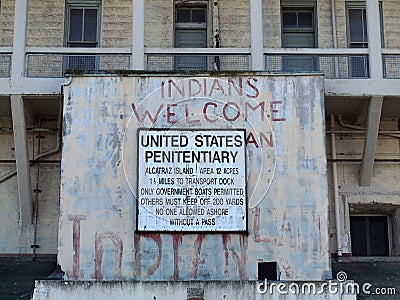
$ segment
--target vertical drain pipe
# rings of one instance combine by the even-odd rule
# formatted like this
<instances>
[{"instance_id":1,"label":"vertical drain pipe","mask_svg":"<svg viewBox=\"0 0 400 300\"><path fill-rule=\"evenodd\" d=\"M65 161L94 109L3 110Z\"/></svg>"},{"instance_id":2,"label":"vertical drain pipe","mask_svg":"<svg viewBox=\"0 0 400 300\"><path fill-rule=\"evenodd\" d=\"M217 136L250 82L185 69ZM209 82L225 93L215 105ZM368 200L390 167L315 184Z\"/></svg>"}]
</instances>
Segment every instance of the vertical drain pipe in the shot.
<instances>
[{"instance_id":1,"label":"vertical drain pipe","mask_svg":"<svg viewBox=\"0 0 400 300\"><path fill-rule=\"evenodd\" d=\"M34 225L33 239L33 244L31 245L32 251L32 260L35 261L36 257L36 249L40 246L36 244L37 240L37 229L38 209L38 202L39 196L38 198L39 190L39 185L40 165L40 159L37 160L36 180L36 184L34 192L35 192L35 197L34 216L34 220L33 227ZM41 134L39 131L37 136L38 142L38 146L37 153L38 157L40 154L41 138ZM39 115L39 128L41 128L41 118Z\"/></svg>"},{"instance_id":2,"label":"vertical drain pipe","mask_svg":"<svg viewBox=\"0 0 400 300\"><path fill-rule=\"evenodd\" d=\"M337 257L338 261L341 261L342 256L341 233L340 211L339 200L338 182L337 169L337 164L336 160L337 158L336 153L336 149L335 132L334 134L335 126L335 119L333 113L330 116L330 121L331 125L330 129L332 133L331 134L331 140L332 158L333 162L332 166L333 172L334 197L335 209L336 227L337 245Z\"/></svg>"},{"instance_id":3,"label":"vertical drain pipe","mask_svg":"<svg viewBox=\"0 0 400 300\"><path fill-rule=\"evenodd\" d=\"M213 31L213 47L216 48L220 48L220 39L219 20L219 11L218 0L213 0L213 21L212 25ZM220 71L220 57L218 56L214 56L214 66L213 66L215 71Z\"/></svg>"}]
</instances>

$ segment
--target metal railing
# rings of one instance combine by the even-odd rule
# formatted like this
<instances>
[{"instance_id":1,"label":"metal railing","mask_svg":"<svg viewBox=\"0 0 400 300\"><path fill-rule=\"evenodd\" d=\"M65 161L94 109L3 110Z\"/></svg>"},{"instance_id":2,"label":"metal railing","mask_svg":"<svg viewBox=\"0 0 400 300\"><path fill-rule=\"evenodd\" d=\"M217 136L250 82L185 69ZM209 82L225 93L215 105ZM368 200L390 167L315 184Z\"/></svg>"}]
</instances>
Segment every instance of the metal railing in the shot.
<instances>
[{"instance_id":1,"label":"metal railing","mask_svg":"<svg viewBox=\"0 0 400 300\"><path fill-rule=\"evenodd\" d=\"M2 52L0 52L0 78L9 78L11 75L11 67L12 57L12 53Z\"/></svg>"},{"instance_id":2,"label":"metal railing","mask_svg":"<svg viewBox=\"0 0 400 300\"><path fill-rule=\"evenodd\" d=\"M300 53L286 54L275 54L265 54L265 67L266 71L276 73L323 73L327 79L350 79L354 78L361 79L370 78L369 69L368 54L304 54Z\"/></svg>"},{"instance_id":3,"label":"metal railing","mask_svg":"<svg viewBox=\"0 0 400 300\"><path fill-rule=\"evenodd\" d=\"M247 71L251 70L251 56L248 49L230 48L175 48L163 49L159 48L157 49L146 49L145 60L145 69L151 71L181 71L185 72L208 71Z\"/></svg>"},{"instance_id":4,"label":"metal railing","mask_svg":"<svg viewBox=\"0 0 400 300\"><path fill-rule=\"evenodd\" d=\"M122 70L131 70L131 54L128 49L90 48L50 48L44 49L33 49L26 53L25 74L26 77L43 77L52 78L63 77L68 73L89 73L96 74Z\"/></svg>"},{"instance_id":5,"label":"metal railing","mask_svg":"<svg viewBox=\"0 0 400 300\"><path fill-rule=\"evenodd\" d=\"M130 48L67 48L27 47L25 70L25 77L36 77L59 78L69 72L78 73L103 73L126 70L131 70L132 53ZM323 73L325 77L331 79L370 78L368 49L321 49L299 48L293 49L273 48L264 48L265 71L276 73L291 73L312 72ZM145 69L151 71L251 71L251 53L249 48L145 48ZM390 79L400 79L400 52L395 49L382 49L383 77ZM9 48L0 48L0 78L10 78L12 59L12 54Z\"/></svg>"},{"instance_id":6,"label":"metal railing","mask_svg":"<svg viewBox=\"0 0 400 300\"><path fill-rule=\"evenodd\" d=\"M383 72L383 77L387 79L400 79L400 53L396 53L398 54L382 54Z\"/></svg>"}]
</instances>

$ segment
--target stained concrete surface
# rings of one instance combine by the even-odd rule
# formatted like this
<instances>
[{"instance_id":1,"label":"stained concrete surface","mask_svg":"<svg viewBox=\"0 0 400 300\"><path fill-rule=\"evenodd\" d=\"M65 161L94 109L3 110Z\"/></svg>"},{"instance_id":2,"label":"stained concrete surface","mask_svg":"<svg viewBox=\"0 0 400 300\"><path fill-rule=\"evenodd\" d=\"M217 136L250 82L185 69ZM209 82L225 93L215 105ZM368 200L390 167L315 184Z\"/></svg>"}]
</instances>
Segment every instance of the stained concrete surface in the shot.
<instances>
[{"instance_id":1,"label":"stained concrete surface","mask_svg":"<svg viewBox=\"0 0 400 300\"><path fill-rule=\"evenodd\" d=\"M354 282L359 284L360 288L364 283L369 283L373 286L369 289L371 292L370 296L360 292L357 298L362 300L387 299L400 299L400 261L377 261L370 257L370 261L352 261L336 263L336 262L332 263L333 273L333 277L336 278L337 273L341 271L346 272L348 280L354 280ZM395 288L397 294L393 295L373 295L376 288Z\"/></svg>"},{"instance_id":2,"label":"stained concrete surface","mask_svg":"<svg viewBox=\"0 0 400 300\"><path fill-rule=\"evenodd\" d=\"M57 267L55 261L32 261L26 258L22 260L8 259L0 258L0 300L28 299L34 287L35 280L50 279L60 279L60 273L55 272ZM361 286L367 282L372 284L371 291L376 287L383 288L396 288L396 295L368 295L362 294L358 295L358 299L366 300L381 299L400 299L400 261L352 261L350 262L332 263L333 273L335 279L338 272L342 271L346 272L348 280L353 280Z\"/></svg>"}]
</instances>

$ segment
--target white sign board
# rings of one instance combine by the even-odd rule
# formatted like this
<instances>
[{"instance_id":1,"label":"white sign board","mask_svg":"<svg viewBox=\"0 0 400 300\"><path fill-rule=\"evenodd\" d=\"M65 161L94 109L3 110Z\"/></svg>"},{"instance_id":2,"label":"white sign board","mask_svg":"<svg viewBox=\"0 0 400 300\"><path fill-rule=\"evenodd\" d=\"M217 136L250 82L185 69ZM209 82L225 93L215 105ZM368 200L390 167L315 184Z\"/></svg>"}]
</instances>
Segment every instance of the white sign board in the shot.
<instances>
[{"instance_id":1,"label":"white sign board","mask_svg":"<svg viewBox=\"0 0 400 300\"><path fill-rule=\"evenodd\" d=\"M138 135L138 196L137 227L138 231L170 231L197 232L201 231L240 232L247 231L246 170L246 163L245 130L238 129L226 130L190 130L140 129Z\"/></svg>"}]
</instances>

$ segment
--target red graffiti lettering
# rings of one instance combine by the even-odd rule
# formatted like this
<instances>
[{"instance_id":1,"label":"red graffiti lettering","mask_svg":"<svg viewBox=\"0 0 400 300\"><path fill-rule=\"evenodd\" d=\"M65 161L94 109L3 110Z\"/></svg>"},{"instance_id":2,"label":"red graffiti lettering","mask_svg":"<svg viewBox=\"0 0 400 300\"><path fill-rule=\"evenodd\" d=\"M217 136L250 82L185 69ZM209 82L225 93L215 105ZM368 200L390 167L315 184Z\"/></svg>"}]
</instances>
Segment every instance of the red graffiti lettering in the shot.
<instances>
[{"instance_id":1,"label":"red graffiti lettering","mask_svg":"<svg viewBox=\"0 0 400 300\"><path fill-rule=\"evenodd\" d=\"M86 215L68 215L68 220L73 222L73 229L72 233L73 243L73 268L72 272L70 271L66 271L67 276L72 279L75 280L79 279L79 278L83 277L83 272L80 268L80 223L81 221L86 219Z\"/></svg>"},{"instance_id":2,"label":"red graffiti lettering","mask_svg":"<svg viewBox=\"0 0 400 300\"><path fill-rule=\"evenodd\" d=\"M208 116L207 112L208 106L214 106L215 109L218 105L216 103L212 102L208 102L204 105L203 110L204 119L209 122L212 123L212 122L216 122L218 118L216 118L210 119Z\"/></svg>"},{"instance_id":3,"label":"red graffiti lettering","mask_svg":"<svg viewBox=\"0 0 400 300\"><path fill-rule=\"evenodd\" d=\"M116 253L116 260L115 269L116 279L121 279L121 271L123 251L123 243L119 235L113 232L104 232L102 233L96 233L95 238L95 264L94 279L99 280L103 280L102 268L103 252L103 241L107 239L111 240L113 246Z\"/></svg>"},{"instance_id":4,"label":"red graffiti lettering","mask_svg":"<svg viewBox=\"0 0 400 300\"><path fill-rule=\"evenodd\" d=\"M134 272L136 276L141 276L141 261L140 242L141 238L145 238L153 240L156 244L158 249L158 252L153 264L147 268L147 274L148 276L153 275L160 265L162 256L162 240L160 234L146 233L139 234L135 233L134 236L135 259L134 268Z\"/></svg>"},{"instance_id":5,"label":"red graffiti lettering","mask_svg":"<svg viewBox=\"0 0 400 300\"><path fill-rule=\"evenodd\" d=\"M154 117L151 115L149 111L145 110L145 111L142 116L139 116L139 114L136 109L135 105L132 102L132 108L135 115L137 119L140 123L143 123L146 117L147 116L152 123L155 123L157 120L162 110L163 106L163 104L160 105Z\"/></svg>"},{"instance_id":6,"label":"red graffiti lettering","mask_svg":"<svg viewBox=\"0 0 400 300\"><path fill-rule=\"evenodd\" d=\"M231 252L233 261L237 264L238 268L239 276L240 280L248 279L247 271L246 269L247 263L247 259L248 239L246 235L242 234L238 235L239 237L240 248L241 248L240 257L239 255L232 245L231 236L230 234L222 234L222 243L225 256L225 270L224 272L225 276L229 276L229 271L228 267L229 259L229 252Z\"/></svg>"},{"instance_id":7,"label":"red graffiti lettering","mask_svg":"<svg viewBox=\"0 0 400 300\"><path fill-rule=\"evenodd\" d=\"M232 102L227 102L223 108L223 112L224 118L228 121L234 121L238 119L240 115L240 109L238 105L236 103ZM229 111L229 108L231 106L235 108L231 109L237 114L232 117L229 117L227 111Z\"/></svg>"},{"instance_id":8,"label":"red graffiti lettering","mask_svg":"<svg viewBox=\"0 0 400 300\"><path fill-rule=\"evenodd\" d=\"M278 113L280 112L278 111L280 110L276 109L276 105L281 104L282 104L282 101L271 101L270 104L271 116L271 120L274 121L286 121L286 118L282 117L280 118L275 115Z\"/></svg>"}]
</instances>

